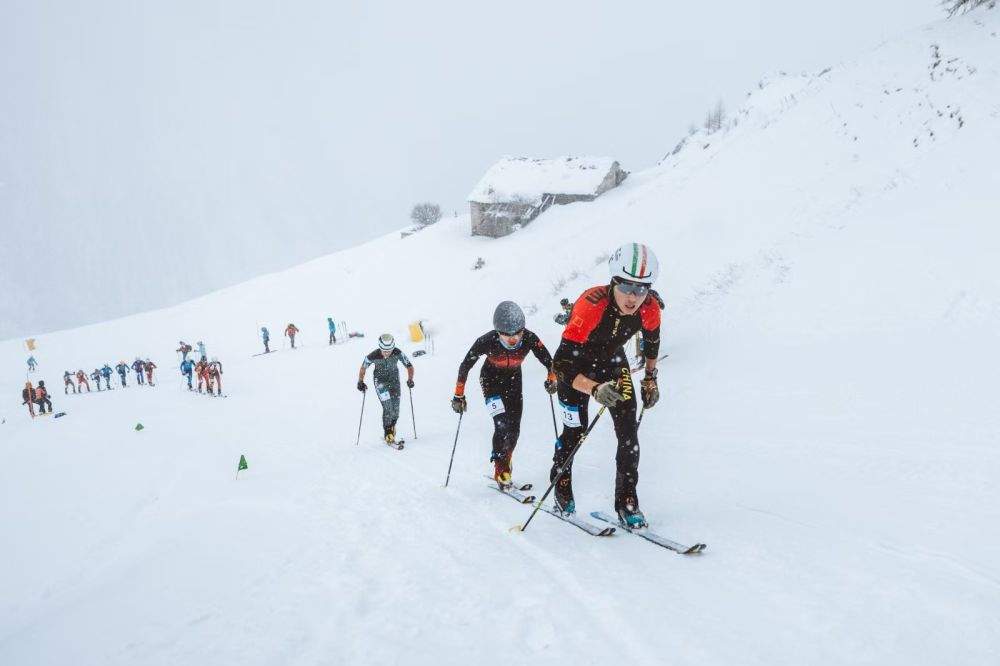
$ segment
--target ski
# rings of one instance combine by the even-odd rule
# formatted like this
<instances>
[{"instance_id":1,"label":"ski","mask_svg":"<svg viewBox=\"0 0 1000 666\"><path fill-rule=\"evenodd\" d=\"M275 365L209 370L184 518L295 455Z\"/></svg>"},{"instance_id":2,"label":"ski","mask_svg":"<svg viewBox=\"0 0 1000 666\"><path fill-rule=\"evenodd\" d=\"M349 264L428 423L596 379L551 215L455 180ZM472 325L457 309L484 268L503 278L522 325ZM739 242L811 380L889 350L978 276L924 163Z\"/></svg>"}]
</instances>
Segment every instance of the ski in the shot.
<instances>
[{"instance_id":1,"label":"ski","mask_svg":"<svg viewBox=\"0 0 1000 666\"><path fill-rule=\"evenodd\" d=\"M513 482L508 488L512 488L519 491L524 492L531 490L533 487L533 483L517 484ZM496 483L495 479L491 476L484 474L483 477L487 479Z\"/></svg>"},{"instance_id":2,"label":"ski","mask_svg":"<svg viewBox=\"0 0 1000 666\"><path fill-rule=\"evenodd\" d=\"M646 528L638 529L631 528L622 524L615 518L605 513L598 511L593 511L590 515L594 518L610 524L616 525L628 532L662 547L680 554L688 555L697 554L703 551L708 545L701 543L697 543L691 546L687 546L673 541L650 531Z\"/></svg>"},{"instance_id":3,"label":"ski","mask_svg":"<svg viewBox=\"0 0 1000 666\"><path fill-rule=\"evenodd\" d=\"M398 450L403 450L406 439L401 439L391 443L386 441L385 444L391 448Z\"/></svg>"},{"instance_id":4,"label":"ski","mask_svg":"<svg viewBox=\"0 0 1000 666\"><path fill-rule=\"evenodd\" d=\"M576 513L568 514L563 513L555 509L544 506L539 506L539 509L563 521L575 526L593 536L611 536L616 532L616 527L602 527L591 523L578 517Z\"/></svg>"},{"instance_id":5,"label":"ski","mask_svg":"<svg viewBox=\"0 0 1000 666\"><path fill-rule=\"evenodd\" d=\"M530 504L536 500L535 496L522 494L519 489L512 487L504 489L501 488L497 485L493 484L489 486L500 493L508 496L522 504ZM530 487L531 484L526 484Z\"/></svg>"}]
</instances>

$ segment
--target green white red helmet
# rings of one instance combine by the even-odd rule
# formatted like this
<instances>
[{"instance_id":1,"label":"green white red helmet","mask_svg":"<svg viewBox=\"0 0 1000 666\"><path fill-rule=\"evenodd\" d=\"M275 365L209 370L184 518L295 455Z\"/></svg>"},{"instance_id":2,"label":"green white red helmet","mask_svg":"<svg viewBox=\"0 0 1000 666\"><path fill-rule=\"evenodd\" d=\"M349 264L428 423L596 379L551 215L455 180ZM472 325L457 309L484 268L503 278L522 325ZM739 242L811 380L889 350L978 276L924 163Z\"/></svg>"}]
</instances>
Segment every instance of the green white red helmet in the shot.
<instances>
[{"instance_id":1,"label":"green white red helmet","mask_svg":"<svg viewBox=\"0 0 1000 666\"><path fill-rule=\"evenodd\" d=\"M650 248L644 244L638 243L626 243L615 250L609 259L609 270L611 278L647 285L651 285L656 281L659 271L659 266L657 258Z\"/></svg>"},{"instance_id":2,"label":"green white red helmet","mask_svg":"<svg viewBox=\"0 0 1000 666\"><path fill-rule=\"evenodd\" d=\"M380 336L378 342L380 350L385 351L392 351L395 347L394 337L390 333L385 333Z\"/></svg>"}]
</instances>

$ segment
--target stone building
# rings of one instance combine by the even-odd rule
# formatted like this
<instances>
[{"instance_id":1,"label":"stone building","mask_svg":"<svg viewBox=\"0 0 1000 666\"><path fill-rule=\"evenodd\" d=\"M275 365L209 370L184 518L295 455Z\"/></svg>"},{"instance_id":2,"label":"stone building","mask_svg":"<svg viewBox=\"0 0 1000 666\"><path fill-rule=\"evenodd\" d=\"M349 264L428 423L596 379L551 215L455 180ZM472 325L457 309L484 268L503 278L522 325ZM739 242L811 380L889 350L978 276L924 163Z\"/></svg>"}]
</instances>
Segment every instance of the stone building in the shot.
<instances>
[{"instance_id":1,"label":"stone building","mask_svg":"<svg viewBox=\"0 0 1000 666\"><path fill-rule=\"evenodd\" d=\"M606 191L619 185L629 173L620 168L619 163L609 158L571 157L544 159L505 157L491 167L469 195L472 234L498 237L507 235L530 222L551 205L593 200Z\"/></svg>"}]
</instances>

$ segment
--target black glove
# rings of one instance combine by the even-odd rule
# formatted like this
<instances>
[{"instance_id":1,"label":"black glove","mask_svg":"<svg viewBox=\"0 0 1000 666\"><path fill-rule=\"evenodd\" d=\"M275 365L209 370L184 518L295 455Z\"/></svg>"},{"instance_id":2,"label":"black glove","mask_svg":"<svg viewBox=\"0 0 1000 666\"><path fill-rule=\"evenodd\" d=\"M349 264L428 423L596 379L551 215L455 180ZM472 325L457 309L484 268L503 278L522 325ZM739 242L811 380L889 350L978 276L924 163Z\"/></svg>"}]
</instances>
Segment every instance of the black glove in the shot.
<instances>
[{"instance_id":1,"label":"black glove","mask_svg":"<svg viewBox=\"0 0 1000 666\"><path fill-rule=\"evenodd\" d=\"M408 379L406 382L407 387L411 389L416 385L412 379Z\"/></svg>"},{"instance_id":2,"label":"black glove","mask_svg":"<svg viewBox=\"0 0 1000 666\"><path fill-rule=\"evenodd\" d=\"M653 407L658 401L660 397L656 375L654 374L651 376L647 375L641 382L641 395L644 408L649 409Z\"/></svg>"},{"instance_id":3,"label":"black glove","mask_svg":"<svg viewBox=\"0 0 1000 666\"><path fill-rule=\"evenodd\" d=\"M545 390L551 395L556 393L558 389L557 381L547 379L543 384Z\"/></svg>"},{"instance_id":4,"label":"black glove","mask_svg":"<svg viewBox=\"0 0 1000 666\"><path fill-rule=\"evenodd\" d=\"M467 401L465 396L459 396L457 395L452 398L451 403L451 407L455 412L460 414L464 413L467 409Z\"/></svg>"},{"instance_id":5,"label":"black glove","mask_svg":"<svg viewBox=\"0 0 1000 666\"><path fill-rule=\"evenodd\" d=\"M359 380L357 385L357 389L362 392L364 392L367 390L367 386L363 380Z\"/></svg>"},{"instance_id":6,"label":"black glove","mask_svg":"<svg viewBox=\"0 0 1000 666\"><path fill-rule=\"evenodd\" d=\"M625 396L619 391L615 382L608 381L597 385L593 389L591 395L601 404L606 407L615 407L618 402L625 400Z\"/></svg>"}]
</instances>

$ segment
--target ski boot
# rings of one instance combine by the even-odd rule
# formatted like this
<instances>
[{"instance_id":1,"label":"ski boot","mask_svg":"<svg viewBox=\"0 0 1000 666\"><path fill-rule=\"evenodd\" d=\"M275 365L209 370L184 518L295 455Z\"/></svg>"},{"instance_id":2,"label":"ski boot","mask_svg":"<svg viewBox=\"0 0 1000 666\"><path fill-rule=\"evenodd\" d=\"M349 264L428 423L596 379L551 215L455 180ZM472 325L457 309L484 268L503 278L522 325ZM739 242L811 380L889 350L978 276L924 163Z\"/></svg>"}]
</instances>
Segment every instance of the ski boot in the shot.
<instances>
[{"instance_id":1,"label":"ski boot","mask_svg":"<svg viewBox=\"0 0 1000 666\"><path fill-rule=\"evenodd\" d=\"M575 503L573 496L571 484L571 480L565 477L560 479L555 488L554 499L555 510L559 512L567 515L575 513Z\"/></svg>"},{"instance_id":2,"label":"ski boot","mask_svg":"<svg viewBox=\"0 0 1000 666\"><path fill-rule=\"evenodd\" d=\"M502 491L512 487L512 480L510 459L507 455L493 455L494 469L494 474L493 478Z\"/></svg>"},{"instance_id":3,"label":"ski boot","mask_svg":"<svg viewBox=\"0 0 1000 666\"><path fill-rule=\"evenodd\" d=\"M384 439L386 444L392 446L396 446L395 433L395 429L396 428L392 427L385 430Z\"/></svg>"},{"instance_id":4,"label":"ski boot","mask_svg":"<svg viewBox=\"0 0 1000 666\"><path fill-rule=\"evenodd\" d=\"M642 529L648 527L644 514L639 508L636 498L629 497L624 499L617 509L617 515L619 520L623 527L630 529Z\"/></svg>"}]
</instances>

